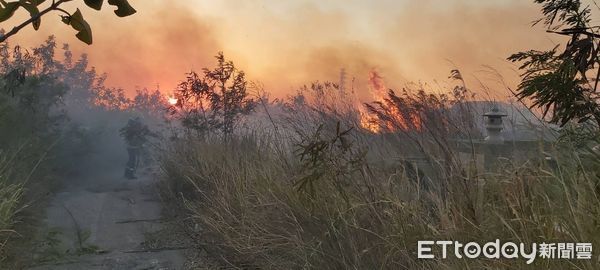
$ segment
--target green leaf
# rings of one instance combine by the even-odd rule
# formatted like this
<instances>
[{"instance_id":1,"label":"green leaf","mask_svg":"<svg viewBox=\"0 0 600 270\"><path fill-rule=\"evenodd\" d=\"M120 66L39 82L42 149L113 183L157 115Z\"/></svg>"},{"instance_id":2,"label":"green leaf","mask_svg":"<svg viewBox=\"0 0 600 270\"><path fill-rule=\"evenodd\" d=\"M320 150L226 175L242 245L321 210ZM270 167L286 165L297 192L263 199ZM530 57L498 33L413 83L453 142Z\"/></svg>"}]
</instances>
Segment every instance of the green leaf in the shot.
<instances>
[{"instance_id":1,"label":"green leaf","mask_svg":"<svg viewBox=\"0 0 600 270\"><path fill-rule=\"evenodd\" d=\"M102 4L103 4L103 0L84 0L85 4L90 7L97 10L101 10Z\"/></svg>"},{"instance_id":2,"label":"green leaf","mask_svg":"<svg viewBox=\"0 0 600 270\"><path fill-rule=\"evenodd\" d=\"M18 2L8 2L2 7L0 7L0 22L6 21L7 20L12 17L14 13L18 8L20 5L20 3Z\"/></svg>"},{"instance_id":3,"label":"green leaf","mask_svg":"<svg viewBox=\"0 0 600 270\"><path fill-rule=\"evenodd\" d=\"M92 44L92 33L90 25L84 19L82 14L78 8L75 13L74 13L69 17L68 24L70 24L74 29L78 31L76 35L77 38L82 41L89 45ZM63 18L63 23L64 21L64 16Z\"/></svg>"},{"instance_id":4,"label":"green leaf","mask_svg":"<svg viewBox=\"0 0 600 270\"><path fill-rule=\"evenodd\" d=\"M70 25L70 16L61 16L61 21L66 24L69 25Z\"/></svg>"},{"instance_id":5,"label":"green leaf","mask_svg":"<svg viewBox=\"0 0 600 270\"><path fill-rule=\"evenodd\" d=\"M136 10L129 4L127 0L108 0L109 5L117 6L118 10L115 10L115 14L120 17L124 17L132 15L136 13Z\"/></svg>"},{"instance_id":6,"label":"green leaf","mask_svg":"<svg viewBox=\"0 0 600 270\"><path fill-rule=\"evenodd\" d=\"M35 4L33 3L22 0L20 2L21 6L27 10L30 14L31 17L37 16L39 14L39 10ZM41 24L41 18L38 18L38 19L32 22L32 26L33 26L35 30L38 30Z\"/></svg>"}]
</instances>

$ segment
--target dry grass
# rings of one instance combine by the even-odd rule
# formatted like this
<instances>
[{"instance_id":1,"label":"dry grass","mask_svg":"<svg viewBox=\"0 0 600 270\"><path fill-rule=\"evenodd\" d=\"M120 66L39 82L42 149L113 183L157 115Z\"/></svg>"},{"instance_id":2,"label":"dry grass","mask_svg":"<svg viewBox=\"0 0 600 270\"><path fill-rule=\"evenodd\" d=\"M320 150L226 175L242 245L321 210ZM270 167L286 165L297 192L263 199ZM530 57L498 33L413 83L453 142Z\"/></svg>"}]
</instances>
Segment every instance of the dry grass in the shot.
<instances>
[{"instance_id":1,"label":"dry grass","mask_svg":"<svg viewBox=\"0 0 600 270\"><path fill-rule=\"evenodd\" d=\"M7 251L7 243L11 236L16 234L13 227L15 223L15 217L21 206L21 198L24 191L23 187L24 181L15 181L14 177L20 177L15 172L19 165L15 159L16 155L9 155L0 151L0 244L0 261L2 261Z\"/></svg>"},{"instance_id":2,"label":"dry grass","mask_svg":"<svg viewBox=\"0 0 600 270\"><path fill-rule=\"evenodd\" d=\"M596 158L568 148L561 149L557 167L553 169L543 163L529 162L512 164L508 161L494 171L484 173L458 163L456 150L442 142L450 141L424 121L424 132L399 132L394 135L369 134L356 129L343 133L352 121L346 121L338 128L335 114L306 110L304 114L293 113L297 120L286 118L287 126L281 126L277 135L264 129L243 133L226 141L216 138L182 137L171 143L161 162L169 185L189 211L190 218L204 226L208 236L218 239L228 262L240 266L270 269L599 269L597 260L544 260L539 258L530 266L523 260L462 260L450 258L445 260L418 260L416 254L418 240L452 240L485 242L497 239L516 242L591 242L596 246L600 245L599 223L600 207ZM425 155L437 173L428 187L422 184L405 163L392 159L413 154ZM415 148L402 148L406 144L419 146Z\"/></svg>"}]
</instances>

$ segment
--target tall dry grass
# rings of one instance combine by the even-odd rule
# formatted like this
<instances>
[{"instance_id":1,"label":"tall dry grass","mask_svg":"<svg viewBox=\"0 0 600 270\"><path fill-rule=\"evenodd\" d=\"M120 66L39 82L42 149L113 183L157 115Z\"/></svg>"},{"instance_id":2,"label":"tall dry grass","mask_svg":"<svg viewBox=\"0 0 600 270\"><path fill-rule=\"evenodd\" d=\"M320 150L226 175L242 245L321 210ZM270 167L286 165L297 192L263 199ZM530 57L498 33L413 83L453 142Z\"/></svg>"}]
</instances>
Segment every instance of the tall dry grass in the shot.
<instances>
[{"instance_id":1,"label":"tall dry grass","mask_svg":"<svg viewBox=\"0 0 600 270\"><path fill-rule=\"evenodd\" d=\"M460 160L457 149L452 147L452 138L476 140L477 136L467 132L457 136L465 121L449 123L457 128L440 129L441 122L454 119L435 113L457 105L455 98L443 98L407 91L402 98L382 102L381 110L401 105L416 111L422 118L420 131L405 130L384 134L371 134L357 127L357 113L343 114L336 110L339 106L317 106L305 100L285 104L281 120L272 122L277 131L262 128L241 132L228 140L213 138L186 136L175 139L164 152L162 163L168 185L174 195L186 208L190 218L204 229L201 238L215 239L222 253L217 255L240 267L274 269L598 269L598 260L537 260L528 266L523 259L486 260L453 259L417 260L417 240L452 240L484 242L496 240L530 243L553 242L590 242L598 247L600 235L597 227L600 207L596 155L571 148L569 142L560 145L554 157L556 164L550 166L534 158L526 162L506 160L490 171L483 171ZM406 161L408 156L418 156L428 162L430 171L421 171ZM388 117L386 121L406 121ZM546 157L541 151L532 156ZM460 104L469 106L464 99Z\"/></svg>"}]
</instances>

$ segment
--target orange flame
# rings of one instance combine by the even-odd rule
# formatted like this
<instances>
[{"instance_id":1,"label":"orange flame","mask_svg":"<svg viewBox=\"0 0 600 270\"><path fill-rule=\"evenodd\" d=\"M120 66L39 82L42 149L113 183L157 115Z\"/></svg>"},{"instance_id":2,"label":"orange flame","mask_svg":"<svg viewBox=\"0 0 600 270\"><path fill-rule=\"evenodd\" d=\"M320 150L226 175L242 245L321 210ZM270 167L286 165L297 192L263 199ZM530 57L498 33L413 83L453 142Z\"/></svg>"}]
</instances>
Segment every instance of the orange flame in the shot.
<instances>
[{"instance_id":1,"label":"orange flame","mask_svg":"<svg viewBox=\"0 0 600 270\"><path fill-rule=\"evenodd\" d=\"M381 128L377 120L377 117L370 114L361 106L359 110L360 116L360 123L361 127L373 133L378 133L380 132Z\"/></svg>"},{"instance_id":2,"label":"orange flame","mask_svg":"<svg viewBox=\"0 0 600 270\"><path fill-rule=\"evenodd\" d=\"M421 130L422 122L417 112L411 112L408 117L404 116L396 106L390 106L391 111L389 117L392 119L383 123L375 116L366 112L364 108L361 107L360 112L360 123L363 128L374 133L378 133L382 132L382 129L389 131L394 131L399 129L406 130L412 129ZM373 100L379 102L386 103L385 99L387 94L387 89L383 77L375 70L371 70L368 76L369 88L373 97Z\"/></svg>"}]
</instances>

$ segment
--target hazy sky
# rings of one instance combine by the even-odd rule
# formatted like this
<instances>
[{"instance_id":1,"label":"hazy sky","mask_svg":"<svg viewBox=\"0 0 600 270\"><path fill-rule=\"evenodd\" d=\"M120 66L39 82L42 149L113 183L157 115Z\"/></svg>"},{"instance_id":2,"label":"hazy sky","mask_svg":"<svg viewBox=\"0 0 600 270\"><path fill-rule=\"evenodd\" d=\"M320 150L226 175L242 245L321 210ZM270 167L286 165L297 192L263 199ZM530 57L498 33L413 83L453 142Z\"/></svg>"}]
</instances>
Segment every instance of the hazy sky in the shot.
<instances>
[{"instance_id":1,"label":"hazy sky","mask_svg":"<svg viewBox=\"0 0 600 270\"><path fill-rule=\"evenodd\" d=\"M547 34L540 27L532 28L530 22L540 17L539 7L528 0L330 0L326 1L236 0L129 0L139 13L127 18L116 18L108 5L99 12L86 8L81 9L93 28L94 44L89 47L74 39L74 31L59 22L58 14L51 14L43 19L41 32L36 32L29 28L9 42L33 45L44 39L50 33L55 33L59 42L69 42L78 53L88 53L92 63L98 70L109 74L108 84L112 86L122 86L130 91L136 86L154 88L158 83L165 92L171 91L187 71L213 65L213 57L219 50L246 71L250 80L261 81L275 96L282 96L303 84L318 80L338 80L341 68L346 68L349 78L355 78L355 85L360 96L368 96L364 87L369 71L374 69L381 73L389 87L401 87L409 81L418 81L445 86L449 84L447 77L451 69L459 67L473 89L480 89L477 79L482 80L493 89L500 88L485 69L488 65L501 72L512 86L518 81L513 66L504 59L512 53L531 48L546 49L561 41L558 37ZM0 27L9 29L16 21L3 22ZM73 5L83 5L82 1L76 1L66 8L71 11Z\"/></svg>"}]
</instances>

